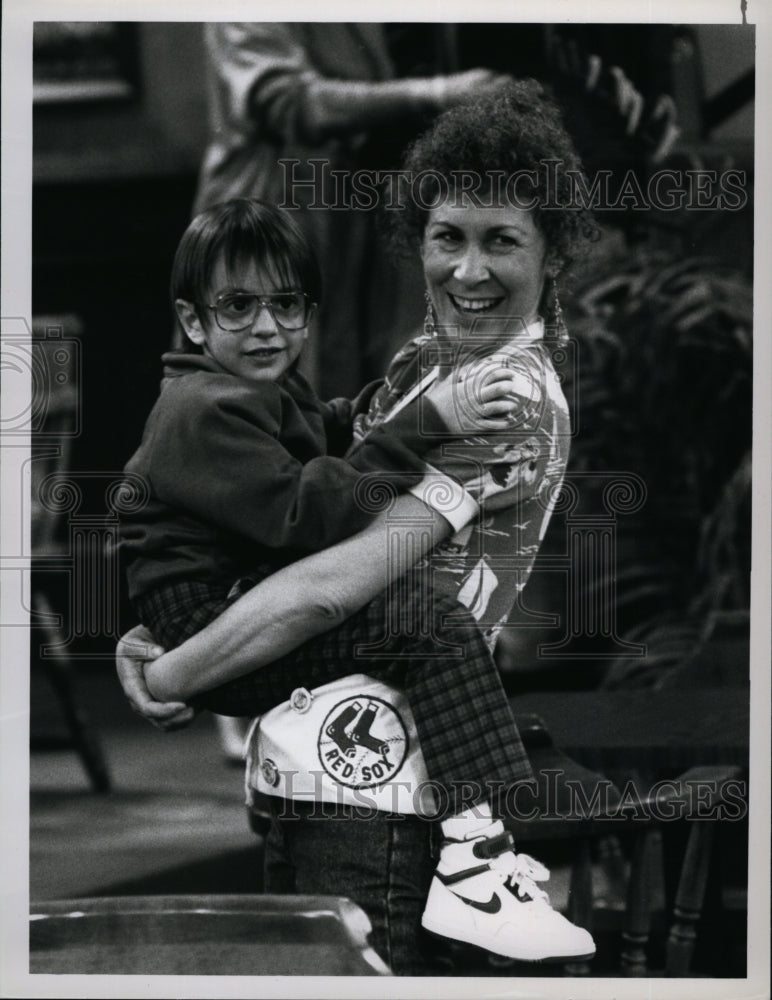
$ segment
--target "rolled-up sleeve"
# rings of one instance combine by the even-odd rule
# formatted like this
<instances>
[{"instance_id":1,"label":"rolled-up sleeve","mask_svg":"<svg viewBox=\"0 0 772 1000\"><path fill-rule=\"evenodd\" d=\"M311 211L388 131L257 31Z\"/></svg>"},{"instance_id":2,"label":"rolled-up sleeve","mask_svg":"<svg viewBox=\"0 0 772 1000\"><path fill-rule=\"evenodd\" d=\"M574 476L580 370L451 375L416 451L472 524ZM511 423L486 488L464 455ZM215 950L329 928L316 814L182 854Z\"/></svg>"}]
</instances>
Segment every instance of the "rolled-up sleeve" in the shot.
<instances>
[{"instance_id":1,"label":"rolled-up sleeve","mask_svg":"<svg viewBox=\"0 0 772 1000\"><path fill-rule=\"evenodd\" d=\"M215 75L219 111L232 129L255 130L289 142L297 136L302 118L301 108L306 86L317 77L303 47L294 38L291 26L285 23L222 22L207 25L205 37Z\"/></svg>"},{"instance_id":2,"label":"rolled-up sleeve","mask_svg":"<svg viewBox=\"0 0 772 1000\"><path fill-rule=\"evenodd\" d=\"M477 516L480 507L477 501L454 479L431 466L427 466L427 471L420 482L409 488L409 492L446 519L456 533Z\"/></svg>"}]
</instances>

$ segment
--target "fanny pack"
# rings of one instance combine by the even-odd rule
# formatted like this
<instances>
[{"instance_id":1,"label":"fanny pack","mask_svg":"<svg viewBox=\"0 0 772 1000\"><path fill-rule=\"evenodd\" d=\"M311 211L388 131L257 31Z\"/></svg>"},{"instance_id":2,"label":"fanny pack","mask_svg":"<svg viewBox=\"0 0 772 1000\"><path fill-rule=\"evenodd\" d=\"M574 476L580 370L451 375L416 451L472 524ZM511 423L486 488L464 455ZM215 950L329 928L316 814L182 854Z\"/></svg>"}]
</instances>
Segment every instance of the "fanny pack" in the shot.
<instances>
[{"instance_id":1,"label":"fanny pack","mask_svg":"<svg viewBox=\"0 0 772 1000\"><path fill-rule=\"evenodd\" d=\"M432 817L437 811L408 701L403 692L363 674L353 674L312 690L297 688L288 700L255 720L247 738L247 803L252 805L252 791L293 800L329 802L394 813Z\"/></svg>"}]
</instances>

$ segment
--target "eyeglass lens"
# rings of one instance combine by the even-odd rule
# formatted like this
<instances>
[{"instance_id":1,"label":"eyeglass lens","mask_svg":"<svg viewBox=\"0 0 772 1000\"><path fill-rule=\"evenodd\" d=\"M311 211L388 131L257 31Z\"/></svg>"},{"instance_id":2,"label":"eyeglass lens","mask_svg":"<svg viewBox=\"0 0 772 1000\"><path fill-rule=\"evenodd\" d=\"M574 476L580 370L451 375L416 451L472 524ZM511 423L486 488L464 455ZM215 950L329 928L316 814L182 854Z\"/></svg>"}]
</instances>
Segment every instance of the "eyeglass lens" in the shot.
<instances>
[{"instance_id":1,"label":"eyeglass lens","mask_svg":"<svg viewBox=\"0 0 772 1000\"><path fill-rule=\"evenodd\" d=\"M287 292L261 296L250 293L241 293L225 296L217 301L215 308L217 320L222 329L234 332L244 329L254 323L261 307L268 308L277 324L287 330L300 329L306 325L308 308L306 296L298 292Z\"/></svg>"}]
</instances>

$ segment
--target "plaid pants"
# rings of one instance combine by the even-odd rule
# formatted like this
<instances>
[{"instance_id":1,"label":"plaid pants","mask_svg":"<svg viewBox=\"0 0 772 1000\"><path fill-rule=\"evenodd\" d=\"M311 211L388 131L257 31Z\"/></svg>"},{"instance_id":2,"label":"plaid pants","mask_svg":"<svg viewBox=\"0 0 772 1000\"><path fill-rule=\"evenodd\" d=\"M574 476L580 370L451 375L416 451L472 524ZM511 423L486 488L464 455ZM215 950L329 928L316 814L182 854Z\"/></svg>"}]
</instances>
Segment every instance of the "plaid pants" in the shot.
<instances>
[{"instance_id":1,"label":"plaid pants","mask_svg":"<svg viewBox=\"0 0 772 1000\"><path fill-rule=\"evenodd\" d=\"M191 703L219 714L241 716L262 714L288 699L296 687L312 689L352 673L363 673L404 690L410 704L429 776L456 802L460 794L469 805L492 797L490 792L534 777L494 661L475 620L454 598L430 590L423 573L411 573L397 581L385 592L338 627L307 642L288 655L200 695ZM160 588L136 603L140 619L166 648L176 647L221 614L236 597L214 592L208 584L187 582Z\"/></svg>"}]
</instances>

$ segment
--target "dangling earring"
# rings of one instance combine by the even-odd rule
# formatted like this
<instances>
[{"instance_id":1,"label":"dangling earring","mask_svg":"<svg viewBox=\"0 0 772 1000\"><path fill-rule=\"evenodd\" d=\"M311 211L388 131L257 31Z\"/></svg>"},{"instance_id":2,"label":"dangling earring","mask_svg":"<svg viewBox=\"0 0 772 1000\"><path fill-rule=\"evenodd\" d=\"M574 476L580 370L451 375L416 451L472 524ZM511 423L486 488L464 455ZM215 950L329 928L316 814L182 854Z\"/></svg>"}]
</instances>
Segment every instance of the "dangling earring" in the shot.
<instances>
[{"instance_id":1,"label":"dangling earring","mask_svg":"<svg viewBox=\"0 0 772 1000\"><path fill-rule=\"evenodd\" d=\"M436 318L432 300L427 290L425 290L424 295L427 306L424 321L424 331L425 335L432 337L435 335L436 329Z\"/></svg>"},{"instance_id":2,"label":"dangling earring","mask_svg":"<svg viewBox=\"0 0 772 1000\"><path fill-rule=\"evenodd\" d=\"M546 325L546 332L549 339L564 340L568 339L568 332L564 322L562 309L560 303L558 291L557 275L553 274L550 276L552 283L552 304L551 314L549 321Z\"/></svg>"}]
</instances>

